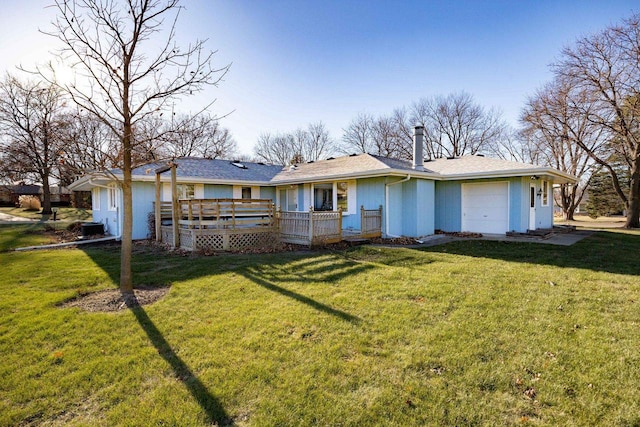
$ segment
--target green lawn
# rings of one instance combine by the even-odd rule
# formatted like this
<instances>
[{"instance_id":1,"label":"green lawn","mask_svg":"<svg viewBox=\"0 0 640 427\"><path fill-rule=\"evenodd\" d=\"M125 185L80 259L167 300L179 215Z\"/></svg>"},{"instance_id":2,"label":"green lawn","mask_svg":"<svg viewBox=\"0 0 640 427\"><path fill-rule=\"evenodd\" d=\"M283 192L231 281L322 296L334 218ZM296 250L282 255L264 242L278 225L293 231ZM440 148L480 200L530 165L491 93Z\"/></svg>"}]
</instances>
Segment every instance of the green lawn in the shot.
<instances>
[{"instance_id":1,"label":"green lawn","mask_svg":"<svg viewBox=\"0 0 640 427\"><path fill-rule=\"evenodd\" d=\"M59 207L56 216L56 220L61 221L73 222L74 221L91 221L92 217L92 211L85 209L79 209L67 207ZM22 208L0 207L0 213L3 213L15 216L22 217L29 219L36 219L42 221L48 221L53 219L53 215L42 215L40 211L27 210Z\"/></svg>"},{"instance_id":2,"label":"green lawn","mask_svg":"<svg viewBox=\"0 0 640 427\"><path fill-rule=\"evenodd\" d=\"M538 244L466 241L425 249L360 247L343 252L195 257L136 251L133 261L136 284L172 284L169 294L151 306L117 313L89 313L57 305L78 294L116 287L119 258L118 249L104 248L0 253L0 425L207 425L211 424L260 425L610 425L627 426L640 425L640 296L640 235L601 232L569 248Z\"/></svg>"}]
</instances>

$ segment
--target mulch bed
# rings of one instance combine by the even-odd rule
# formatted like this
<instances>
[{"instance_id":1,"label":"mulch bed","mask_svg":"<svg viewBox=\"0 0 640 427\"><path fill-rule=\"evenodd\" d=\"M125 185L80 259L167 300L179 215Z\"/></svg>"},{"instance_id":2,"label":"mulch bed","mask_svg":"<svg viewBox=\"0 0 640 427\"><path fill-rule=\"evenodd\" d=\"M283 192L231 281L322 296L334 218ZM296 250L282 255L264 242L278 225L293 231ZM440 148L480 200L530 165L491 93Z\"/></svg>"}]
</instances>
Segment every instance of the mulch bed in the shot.
<instances>
[{"instance_id":1,"label":"mulch bed","mask_svg":"<svg viewBox=\"0 0 640 427\"><path fill-rule=\"evenodd\" d=\"M170 286L138 286L132 294L123 293L117 289L112 289L85 294L62 303L61 307L67 308L72 307L76 307L89 312L115 312L127 309L151 304L157 301L166 295L170 291Z\"/></svg>"}]
</instances>

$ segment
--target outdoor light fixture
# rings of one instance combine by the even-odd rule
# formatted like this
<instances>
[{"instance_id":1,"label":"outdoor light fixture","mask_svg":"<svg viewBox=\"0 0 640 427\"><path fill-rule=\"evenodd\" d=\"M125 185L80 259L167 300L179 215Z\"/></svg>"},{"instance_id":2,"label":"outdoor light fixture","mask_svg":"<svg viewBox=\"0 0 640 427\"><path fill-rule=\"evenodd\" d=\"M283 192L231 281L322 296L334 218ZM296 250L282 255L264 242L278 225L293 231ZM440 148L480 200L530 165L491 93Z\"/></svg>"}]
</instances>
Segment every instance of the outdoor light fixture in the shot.
<instances>
[{"instance_id":1,"label":"outdoor light fixture","mask_svg":"<svg viewBox=\"0 0 640 427\"><path fill-rule=\"evenodd\" d=\"M531 180L538 180L539 178L540 177L536 175L532 175L534 176L531 176Z\"/></svg>"},{"instance_id":2,"label":"outdoor light fixture","mask_svg":"<svg viewBox=\"0 0 640 427\"><path fill-rule=\"evenodd\" d=\"M543 192L542 189L540 189L537 191L537 195L539 196L542 196Z\"/></svg>"}]
</instances>

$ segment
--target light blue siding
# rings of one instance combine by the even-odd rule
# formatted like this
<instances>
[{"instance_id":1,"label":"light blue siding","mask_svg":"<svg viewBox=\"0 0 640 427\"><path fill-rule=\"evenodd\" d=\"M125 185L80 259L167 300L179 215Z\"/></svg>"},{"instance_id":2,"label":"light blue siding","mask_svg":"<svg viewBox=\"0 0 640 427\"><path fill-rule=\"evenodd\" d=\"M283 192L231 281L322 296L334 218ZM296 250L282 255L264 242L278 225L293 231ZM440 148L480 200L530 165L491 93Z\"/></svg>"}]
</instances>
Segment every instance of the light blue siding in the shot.
<instances>
[{"instance_id":1,"label":"light blue siding","mask_svg":"<svg viewBox=\"0 0 640 427\"><path fill-rule=\"evenodd\" d=\"M390 236L402 236L404 232L403 221L403 198L404 194L402 189L403 184L388 185L388 184L399 181L402 179L397 179L387 183L388 204L383 209L386 213L383 212L383 231ZM388 226L388 231L385 227Z\"/></svg>"},{"instance_id":2,"label":"light blue siding","mask_svg":"<svg viewBox=\"0 0 640 427\"><path fill-rule=\"evenodd\" d=\"M402 210L402 235L412 237L417 237L434 234L434 182L422 179L412 179L402 184L403 195Z\"/></svg>"},{"instance_id":3,"label":"light blue siding","mask_svg":"<svg viewBox=\"0 0 640 427\"><path fill-rule=\"evenodd\" d=\"M233 198L233 185L220 185L204 184L204 198L208 199L221 198Z\"/></svg>"},{"instance_id":4,"label":"light blue siding","mask_svg":"<svg viewBox=\"0 0 640 427\"><path fill-rule=\"evenodd\" d=\"M153 204L155 200L155 183L150 183L134 182L132 187L133 195L133 207L132 205L133 221L132 238L135 240L144 239L148 238L150 232L148 224L148 215L153 212Z\"/></svg>"},{"instance_id":5,"label":"light blue siding","mask_svg":"<svg viewBox=\"0 0 640 427\"><path fill-rule=\"evenodd\" d=\"M356 183L356 212L350 215L343 216L343 229L349 229L360 230L361 226L361 221L360 210L363 205L365 209L377 209L385 204L385 182L384 178L368 178L364 179L358 179ZM383 217L386 213L386 210L383 206Z\"/></svg>"},{"instance_id":6,"label":"light blue siding","mask_svg":"<svg viewBox=\"0 0 640 427\"><path fill-rule=\"evenodd\" d=\"M455 232L461 230L461 182L439 181L435 183L435 229L447 232Z\"/></svg>"},{"instance_id":7,"label":"light blue siding","mask_svg":"<svg viewBox=\"0 0 640 427\"><path fill-rule=\"evenodd\" d=\"M102 223L105 227L105 231L106 233L114 236L119 234L117 216L119 211L114 211L108 210L107 188L97 187L99 192L100 206L100 210L93 210L93 222Z\"/></svg>"},{"instance_id":8,"label":"light blue siding","mask_svg":"<svg viewBox=\"0 0 640 427\"><path fill-rule=\"evenodd\" d=\"M509 231L524 232L528 229L529 215L529 177L520 177L510 179L509 208Z\"/></svg>"},{"instance_id":9,"label":"light blue siding","mask_svg":"<svg viewBox=\"0 0 640 427\"><path fill-rule=\"evenodd\" d=\"M461 187L463 183L471 183L505 181L509 181L509 224L508 229L512 231L524 232L528 229L529 213L529 177L515 177L511 178L477 180L436 182L435 187L435 228L442 231L451 232L461 231L461 219L462 215L461 198ZM548 215L544 212L545 217L541 212L541 217L545 221ZM552 208L550 205L547 210L552 214Z\"/></svg>"},{"instance_id":10,"label":"light blue siding","mask_svg":"<svg viewBox=\"0 0 640 427\"><path fill-rule=\"evenodd\" d=\"M263 199L271 199L275 204L276 200L276 188L274 187L261 187L260 190L260 198Z\"/></svg>"}]
</instances>

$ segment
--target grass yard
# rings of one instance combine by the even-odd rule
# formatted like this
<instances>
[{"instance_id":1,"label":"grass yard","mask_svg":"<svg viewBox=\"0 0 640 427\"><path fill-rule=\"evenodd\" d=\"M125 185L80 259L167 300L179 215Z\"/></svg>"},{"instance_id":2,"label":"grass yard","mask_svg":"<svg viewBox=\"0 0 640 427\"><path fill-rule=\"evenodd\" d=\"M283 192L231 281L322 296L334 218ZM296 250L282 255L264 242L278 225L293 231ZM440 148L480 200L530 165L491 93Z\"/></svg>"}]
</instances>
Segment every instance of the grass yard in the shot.
<instances>
[{"instance_id":1,"label":"grass yard","mask_svg":"<svg viewBox=\"0 0 640 427\"><path fill-rule=\"evenodd\" d=\"M52 236L43 234L44 225L40 223L35 223L33 224L14 224L0 225L0 252L2 252L20 247L33 246L55 243L55 240Z\"/></svg>"},{"instance_id":2,"label":"grass yard","mask_svg":"<svg viewBox=\"0 0 640 427\"><path fill-rule=\"evenodd\" d=\"M59 221L65 221L69 222L78 221L91 221L92 217L92 210L80 209L68 207L60 207L55 218ZM15 207L0 207L0 213L3 213L28 219L34 219L42 221L48 221L53 219L53 215L43 215L40 210L36 211Z\"/></svg>"},{"instance_id":3,"label":"grass yard","mask_svg":"<svg viewBox=\"0 0 640 427\"><path fill-rule=\"evenodd\" d=\"M538 244L467 241L423 249L360 247L343 252L200 257L165 255L137 249L133 261L136 284L172 284L169 294L153 305L111 313L88 313L75 308L59 308L59 304L76 295L116 287L120 252L114 247L0 254L0 425L332 425L610 425L627 426L640 425L640 279L640 235L600 232L569 248Z\"/></svg>"}]
</instances>

